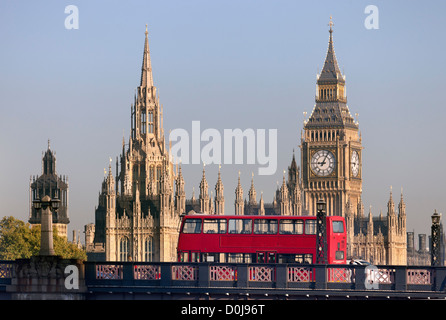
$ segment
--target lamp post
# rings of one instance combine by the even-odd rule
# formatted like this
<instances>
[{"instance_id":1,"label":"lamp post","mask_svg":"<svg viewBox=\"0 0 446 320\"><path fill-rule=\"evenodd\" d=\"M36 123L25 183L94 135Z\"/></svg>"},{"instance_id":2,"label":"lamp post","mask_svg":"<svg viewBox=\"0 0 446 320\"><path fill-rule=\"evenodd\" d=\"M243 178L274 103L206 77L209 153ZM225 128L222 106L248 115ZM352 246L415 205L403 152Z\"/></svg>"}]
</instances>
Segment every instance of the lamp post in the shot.
<instances>
[{"instance_id":1,"label":"lamp post","mask_svg":"<svg viewBox=\"0 0 446 320\"><path fill-rule=\"evenodd\" d=\"M316 218L317 224L316 230L317 236L317 240L316 247L317 245L316 260L316 264L327 264L327 258L326 235L326 203L322 200L318 200L316 205L317 209L317 220Z\"/></svg>"},{"instance_id":2,"label":"lamp post","mask_svg":"<svg viewBox=\"0 0 446 320\"><path fill-rule=\"evenodd\" d=\"M45 195L42 200L38 199L34 200L33 205L36 210L42 210L41 219L41 246L39 255L44 256L50 256L55 254L53 247L53 239L52 214L52 210L56 211L59 207L60 199L52 199L47 195Z\"/></svg>"},{"instance_id":3,"label":"lamp post","mask_svg":"<svg viewBox=\"0 0 446 320\"><path fill-rule=\"evenodd\" d=\"M441 243L440 226L441 214L437 213L435 209L434 213L431 217L432 221L431 232L431 265L434 266L440 266L441 264L440 254L441 250L440 249Z\"/></svg>"}]
</instances>

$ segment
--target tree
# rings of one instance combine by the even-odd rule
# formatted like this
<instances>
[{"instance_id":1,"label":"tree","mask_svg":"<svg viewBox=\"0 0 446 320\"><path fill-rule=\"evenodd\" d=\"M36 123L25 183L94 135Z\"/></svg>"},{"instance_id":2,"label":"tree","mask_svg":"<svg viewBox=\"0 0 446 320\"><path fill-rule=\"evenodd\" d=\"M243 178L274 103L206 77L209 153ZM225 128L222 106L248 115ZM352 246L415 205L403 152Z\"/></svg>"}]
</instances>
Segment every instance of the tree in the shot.
<instances>
[{"instance_id":1,"label":"tree","mask_svg":"<svg viewBox=\"0 0 446 320\"><path fill-rule=\"evenodd\" d=\"M33 226L11 216L3 218L0 222L0 260L13 260L23 258L29 258L34 255L38 255L40 250L40 240L41 238L40 225ZM66 238L57 235L57 230L54 230L53 235L54 250L56 255L66 258L86 260L86 252L83 250L78 248L75 244L68 242Z\"/></svg>"}]
</instances>

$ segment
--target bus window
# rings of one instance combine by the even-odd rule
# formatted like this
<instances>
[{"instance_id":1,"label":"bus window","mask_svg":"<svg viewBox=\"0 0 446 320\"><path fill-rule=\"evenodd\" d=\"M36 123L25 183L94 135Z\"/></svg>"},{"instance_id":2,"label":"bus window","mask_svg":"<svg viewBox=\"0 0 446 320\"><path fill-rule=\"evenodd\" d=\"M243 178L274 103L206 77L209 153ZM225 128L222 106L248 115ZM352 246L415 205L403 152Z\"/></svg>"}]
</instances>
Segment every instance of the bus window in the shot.
<instances>
[{"instance_id":1,"label":"bus window","mask_svg":"<svg viewBox=\"0 0 446 320\"><path fill-rule=\"evenodd\" d=\"M225 259L226 254L224 253L206 253L206 252L201 254L201 261L204 262L210 262L225 263L226 261L226 257Z\"/></svg>"},{"instance_id":2,"label":"bus window","mask_svg":"<svg viewBox=\"0 0 446 320\"><path fill-rule=\"evenodd\" d=\"M303 234L303 220L291 220L285 219L280 221L280 231L279 229L280 234Z\"/></svg>"},{"instance_id":3,"label":"bus window","mask_svg":"<svg viewBox=\"0 0 446 320\"><path fill-rule=\"evenodd\" d=\"M266 260L265 256L265 252L258 252L257 255L257 263L263 263L267 262L264 260Z\"/></svg>"},{"instance_id":4,"label":"bus window","mask_svg":"<svg viewBox=\"0 0 446 320\"><path fill-rule=\"evenodd\" d=\"M276 263L276 252L257 252L256 256L257 256L256 262L259 263Z\"/></svg>"},{"instance_id":5,"label":"bus window","mask_svg":"<svg viewBox=\"0 0 446 320\"><path fill-rule=\"evenodd\" d=\"M343 221L332 221L333 233L344 233L344 225Z\"/></svg>"},{"instance_id":6,"label":"bus window","mask_svg":"<svg viewBox=\"0 0 446 320\"><path fill-rule=\"evenodd\" d=\"M278 226L278 222L277 220L263 219L258 219L254 220L254 234L277 234Z\"/></svg>"},{"instance_id":7,"label":"bus window","mask_svg":"<svg viewBox=\"0 0 446 320\"><path fill-rule=\"evenodd\" d=\"M252 263L252 254L246 253L228 253L227 256L227 262L230 263Z\"/></svg>"},{"instance_id":8,"label":"bus window","mask_svg":"<svg viewBox=\"0 0 446 320\"><path fill-rule=\"evenodd\" d=\"M269 252L268 255L268 262L271 263L276 263L276 253L274 252Z\"/></svg>"},{"instance_id":9,"label":"bus window","mask_svg":"<svg viewBox=\"0 0 446 320\"><path fill-rule=\"evenodd\" d=\"M251 234L252 230L252 220L250 219L229 219L229 222L228 233L233 234Z\"/></svg>"},{"instance_id":10,"label":"bus window","mask_svg":"<svg viewBox=\"0 0 446 320\"><path fill-rule=\"evenodd\" d=\"M189 253L187 252L181 252L180 255L180 260L178 261L183 262L188 262L189 260Z\"/></svg>"},{"instance_id":11,"label":"bus window","mask_svg":"<svg viewBox=\"0 0 446 320\"><path fill-rule=\"evenodd\" d=\"M281 263L291 263L308 264L312 264L313 262L313 258L312 254L282 254L278 255L278 262Z\"/></svg>"},{"instance_id":12,"label":"bus window","mask_svg":"<svg viewBox=\"0 0 446 320\"><path fill-rule=\"evenodd\" d=\"M241 253L228 253L228 257L227 262L230 263L243 263L244 261L244 255Z\"/></svg>"},{"instance_id":13,"label":"bus window","mask_svg":"<svg viewBox=\"0 0 446 320\"><path fill-rule=\"evenodd\" d=\"M311 264L313 263L313 255L311 254L305 254L304 257L304 263Z\"/></svg>"},{"instance_id":14,"label":"bus window","mask_svg":"<svg viewBox=\"0 0 446 320\"><path fill-rule=\"evenodd\" d=\"M182 232L188 234L192 234L201 233L201 228L202 220L200 219L186 219L184 223L183 229Z\"/></svg>"},{"instance_id":15,"label":"bus window","mask_svg":"<svg viewBox=\"0 0 446 320\"><path fill-rule=\"evenodd\" d=\"M203 228L203 233L218 233L216 234L226 233L226 219L204 219Z\"/></svg>"},{"instance_id":16,"label":"bus window","mask_svg":"<svg viewBox=\"0 0 446 320\"><path fill-rule=\"evenodd\" d=\"M204 253L202 256L202 261L207 262L217 262L215 258L216 258L215 254L209 253Z\"/></svg>"},{"instance_id":17,"label":"bus window","mask_svg":"<svg viewBox=\"0 0 446 320\"><path fill-rule=\"evenodd\" d=\"M217 262L224 263L225 261L224 256L226 255L223 253L202 253L202 258L200 259L204 262Z\"/></svg>"},{"instance_id":18,"label":"bus window","mask_svg":"<svg viewBox=\"0 0 446 320\"><path fill-rule=\"evenodd\" d=\"M305 234L311 235L316 234L316 220L306 220L305 225Z\"/></svg>"},{"instance_id":19,"label":"bus window","mask_svg":"<svg viewBox=\"0 0 446 320\"><path fill-rule=\"evenodd\" d=\"M201 262L200 259L200 253L198 252L191 252L190 261L191 262Z\"/></svg>"}]
</instances>

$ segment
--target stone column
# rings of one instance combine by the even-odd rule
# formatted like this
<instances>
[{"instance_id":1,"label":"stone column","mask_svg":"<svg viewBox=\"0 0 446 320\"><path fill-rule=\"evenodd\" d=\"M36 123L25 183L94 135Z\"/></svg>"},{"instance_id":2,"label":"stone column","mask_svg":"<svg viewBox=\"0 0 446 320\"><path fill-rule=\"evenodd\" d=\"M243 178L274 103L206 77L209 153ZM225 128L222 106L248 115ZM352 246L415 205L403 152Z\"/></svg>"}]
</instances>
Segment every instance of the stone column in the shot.
<instances>
[{"instance_id":1,"label":"stone column","mask_svg":"<svg viewBox=\"0 0 446 320\"><path fill-rule=\"evenodd\" d=\"M55 254L53 247L53 233L52 218L51 203L51 199L47 194L42 200L42 204L41 227L41 241L40 256L50 256Z\"/></svg>"}]
</instances>

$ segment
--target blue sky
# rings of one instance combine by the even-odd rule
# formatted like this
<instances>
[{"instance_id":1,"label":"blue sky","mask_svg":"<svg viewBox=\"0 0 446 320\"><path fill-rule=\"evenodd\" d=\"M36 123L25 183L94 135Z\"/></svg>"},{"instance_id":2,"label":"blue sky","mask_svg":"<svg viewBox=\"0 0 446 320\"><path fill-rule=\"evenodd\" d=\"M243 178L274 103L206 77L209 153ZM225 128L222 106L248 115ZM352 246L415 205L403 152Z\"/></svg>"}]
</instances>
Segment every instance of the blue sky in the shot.
<instances>
[{"instance_id":1,"label":"blue sky","mask_svg":"<svg viewBox=\"0 0 446 320\"><path fill-rule=\"evenodd\" d=\"M120 154L123 134L128 142L130 122L130 105L140 78L145 27L148 23L153 75L164 109L164 128L166 133L175 128L191 129L192 121L199 120L202 128L278 129L278 168L275 176L254 176L257 193L263 190L265 201L271 202L278 181L291 161L293 149L300 160L299 146L304 110L310 114L314 105L316 74L323 64L327 48L329 16L333 16L335 49L339 64L346 75L348 105L352 114L358 113L363 142L363 198L367 214L371 205L373 215L386 214L390 185L394 191L394 199L398 201L403 186L408 217L407 228L418 233L430 233L430 217L434 210L445 213L446 149L443 134L446 111L444 100L445 50L444 1L275 1L217 1L0 1L0 38L2 42L0 53L0 147L2 151L0 162L0 186L1 216L12 215L27 221L29 208L29 177L41 173L41 157L50 138L52 149L56 151L58 173L69 177L70 197L70 236L73 229L82 231L85 224L92 222L105 167ZM255 165L223 165L222 172L226 201L226 212L233 210L234 193L239 169L246 195ZM188 198L193 186L197 192L201 176L201 165L183 166ZM371 3L379 8L379 30L369 30L364 27L365 7ZM65 8L75 4L79 10L79 30L65 30ZM218 165L206 167L207 181L213 191L217 177Z\"/></svg>"}]
</instances>

